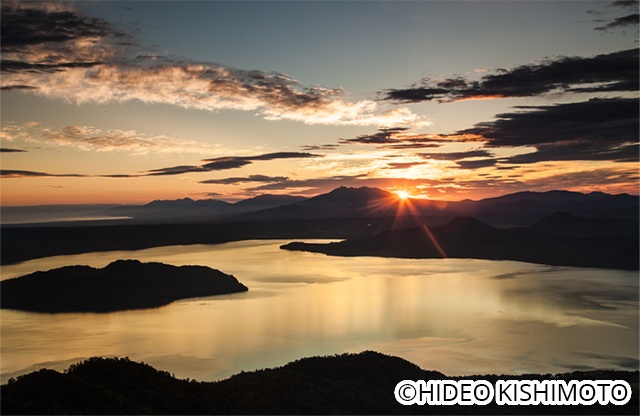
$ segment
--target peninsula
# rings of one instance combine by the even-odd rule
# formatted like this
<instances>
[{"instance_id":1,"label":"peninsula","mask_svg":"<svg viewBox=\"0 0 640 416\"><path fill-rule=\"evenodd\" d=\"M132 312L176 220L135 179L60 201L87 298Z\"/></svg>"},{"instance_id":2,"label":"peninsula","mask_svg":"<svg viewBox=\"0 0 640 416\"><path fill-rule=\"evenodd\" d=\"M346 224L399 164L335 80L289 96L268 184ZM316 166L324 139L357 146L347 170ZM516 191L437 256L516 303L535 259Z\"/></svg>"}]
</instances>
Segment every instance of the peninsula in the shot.
<instances>
[{"instance_id":1,"label":"peninsula","mask_svg":"<svg viewBox=\"0 0 640 416\"><path fill-rule=\"evenodd\" d=\"M118 260L100 269L87 266L68 266L47 271L40 271L0 282L1 308L48 313L79 312L108 312L159 307L180 299L233 293L248 291L247 287L240 283L235 277L204 266L176 266L159 263L145 263L135 260Z\"/></svg>"}]
</instances>

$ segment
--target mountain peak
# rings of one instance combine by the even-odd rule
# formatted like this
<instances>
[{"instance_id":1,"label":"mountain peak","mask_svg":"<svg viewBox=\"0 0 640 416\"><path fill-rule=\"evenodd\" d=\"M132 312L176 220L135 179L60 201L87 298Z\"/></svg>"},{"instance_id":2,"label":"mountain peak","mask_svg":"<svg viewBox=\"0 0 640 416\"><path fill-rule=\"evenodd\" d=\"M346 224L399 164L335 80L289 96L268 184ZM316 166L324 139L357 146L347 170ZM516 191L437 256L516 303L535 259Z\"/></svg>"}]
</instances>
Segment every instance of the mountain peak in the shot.
<instances>
[{"instance_id":1,"label":"mountain peak","mask_svg":"<svg viewBox=\"0 0 640 416\"><path fill-rule=\"evenodd\" d=\"M393 196L390 192L374 187L366 187L366 186L355 188L357 187L348 187L342 186L337 188L326 194L320 195L318 197L328 196L339 197L347 197L374 198L383 198Z\"/></svg>"}]
</instances>

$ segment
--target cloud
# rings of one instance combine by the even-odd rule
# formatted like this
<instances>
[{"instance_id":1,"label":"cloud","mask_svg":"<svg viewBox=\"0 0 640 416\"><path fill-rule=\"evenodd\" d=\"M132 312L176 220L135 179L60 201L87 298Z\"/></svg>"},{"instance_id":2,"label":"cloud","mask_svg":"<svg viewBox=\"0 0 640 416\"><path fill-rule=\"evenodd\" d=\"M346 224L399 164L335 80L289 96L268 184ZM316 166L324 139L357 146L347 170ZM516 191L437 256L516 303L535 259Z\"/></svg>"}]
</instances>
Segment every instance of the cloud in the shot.
<instances>
[{"instance_id":1,"label":"cloud","mask_svg":"<svg viewBox=\"0 0 640 416\"><path fill-rule=\"evenodd\" d=\"M71 125L56 129L44 127L37 123L28 123L21 125L7 123L3 125L3 137L9 140L21 140L27 142L34 142L51 145L71 147L86 151L106 152L117 151L124 151L134 154L198 153L211 152L218 146L190 140L174 138L162 135L149 135L133 130L123 130L117 129L103 130L90 126Z\"/></svg>"},{"instance_id":2,"label":"cloud","mask_svg":"<svg viewBox=\"0 0 640 416\"><path fill-rule=\"evenodd\" d=\"M401 141L399 137L400 135L408 130L408 128L397 127L395 128L385 128L379 129L377 133L366 135L360 135L355 138L351 139L343 139L339 142L342 144L351 144L355 143L360 144L382 144L397 143Z\"/></svg>"},{"instance_id":3,"label":"cloud","mask_svg":"<svg viewBox=\"0 0 640 416\"><path fill-rule=\"evenodd\" d=\"M26 45L38 45L48 43L58 43L71 42L80 38L93 39L115 34L116 32L107 22L101 19L84 17L67 8L64 4L46 3L33 7L10 1L2 5L3 20L2 25L2 49L10 51Z\"/></svg>"},{"instance_id":4,"label":"cloud","mask_svg":"<svg viewBox=\"0 0 640 416\"><path fill-rule=\"evenodd\" d=\"M633 27L637 28L640 18L640 14L637 13L617 18L612 22L600 27L595 28L595 30L607 31L620 28Z\"/></svg>"},{"instance_id":5,"label":"cloud","mask_svg":"<svg viewBox=\"0 0 640 416\"><path fill-rule=\"evenodd\" d=\"M520 106L515 108L528 111L498 114L495 121L480 123L469 129L457 132L466 135L476 135L478 141L485 141L488 147L507 147L536 146L537 152L512 157L506 160L510 163L529 163L552 160L608 160L621 162L638 160L639 114L640 107L637 98L613 98L611 99L591 99L590 101L546 106Z\"/></svg>"},{"instance_id":6,"label":"cloud","mask_svg":"<svg viewBox=\"0 0 640 416\"><path fill-rule=\"evenodd\" d=\"M2 177L7 178L50 177L91 177L114 178L135 178L147 176L162 176L179 175L188 173L207 172L237 168L253 163L255 161L268 161L282 159L293 159L322 157L324 156L303 152L276 152L253 156L240 156L222 157L202 160L202 162L208 162L200 165L184 165L155 169L135 174L98 174L94 175L74 174L54 174L36 171L18 170L2 170ZM286 180L286 177L277 177L271 178L260 175L255 175L244 178L230 178L246 182L269 182L282 180Z\"/></svg>"},{"instance_id":7,"label":"cloud","mask_svg":"<svg viewBox=\"0 0 640 416\"><path fill-rule=\"evenodd\" d=\"M217 64L177 60L144 51L104 20L88 17L69 9L55 8L36 2L22 3L10 2L2 5L2 88L28 92L76 103L118 103L130 101L158 104L167 104L183 108L214 111L228 109L254 112L269 120L291 120L311 124L360 125L388 126L424 123L423 119L406 108L386 108L378 102L370 100L350 101L342 88L306 87L293 78L283 73L236 69Z\"/></svg>"},{"instance_id":8,"label":"cloud","mask_svg":"<svg viewBox=\"0 0 640 416\"><path fill-rule=\"evenodd\" d=\"M38 75L57 73L76 68L87 69L101 64L114 55L116 43L121 42L125 35L116 30L105 20L80 15L64 4L46 3L32 3L9 1L2 4L1 36L2 40L1 48L2 54L3 89L12 89L39 88L32 83L15 83L11 78L19 73L32 74L35 81Z\"/></svg>"},{"instance_id":9,"label":"cloud","mask_svg":"<svg viewBox=\"0 0 640 416\"><path fill-rule=\"evenodd\" d=\"M361 144L370 145L368 144L379 145L378 148L403 149L435 148L440 147L440 143L451 140L447 136L443 135L423 134L409 134L409 128L403 127L397 127L393 128L380 128L376 133L361 135L351 139L341 139L339 145Z\"/></svg>"},{"instance_id":10,"label":"cloud","mask_svg":"<svg viewBox=\"0 0 640 416\"><path fill-rule=\"evenodd\" d=\"M472 81L461 77L451 78L435 82L428 79L416 86L404 89L392 89L384 91L383 99L400 102L412 102L431 101L448 102L469 99L476 99L510 97L531 97L553 92L612 92L637 91L639 84L639 61L638 48L600 55L592 57L561 57L553 60L548 59L536 64L523 65L509 70L504 70L482 76L479 81Z\"/></svg>"},{"instance_id":11,"label":"cloud","mask_svg":"<svg viewBox=\"0 0 640 416\"><path fill-rule=\"evenodd\" d=\"M495 165L499 161L493 157L493 153L484 149L477 149L461 152L433 153L421 153L417 155L427 159L435 160L454 161L460 168L467 169L473 169L491 166ZM465 160L467 159L474 159L472 160Z\"/></svg>"},{"instance_id":12,"label":"cloud","mask_svg":"<svg viewBox=\"0 0 640 416\"><path fill-rule=\"evenodd\" d=\"M0 90L6 91L17 90L37 90L37 87L33 86L23 85L1 85Z\"/></svg>"},{"instance_id":13,"label":"cloud","mask_svg":"<svg viewBox=\"0 0 640 416\"><path fill-rule=\"evenodd\" d=\"M612 1L611 7L629 8L633 8L637 9L639 4L640 3L636 0L617 0L613 2Z\"/></svg>"},{"instance_id":14,"label":"cloud","mask_svg":"<svg viewBox=\"0 0 640 416\"><path fill-rule=\"evenodd\" d=\"M27 152L27 150L20 149L6 148L0 148L0 153L16 153Z\"/></svg>"},{"instance_id":15,"label":"cloud","mask_svg":"<svg viewBox=\"0 0 640 416\"><path fill-rule=\"evenodd\" d=\"M163 168L151 170L146 173L147 176L174 175L197 172L204 172L233 169L238 168L253 163L253 161L267 161L279 159L306 158L324 157L320 155L303 152L277 152L254 156L240 156L222 157L202 160L202 162L208 162L200 165L186 165Z\"/></svg>"},{"instance_id":16,"label":"cloud","mask_svg":"<svg viewBox=\"0 0 640 416\"><path fill-rule=\"evenodd\" d=\"M385 169L408 169L412 167L417 166L424 164L424 162L391 162L386 164L389 166Z\"/></svg>"},{"instance_id":17,"label":"cloud","mask_svg":"<svg viewBox=\"0 0 640 416\"><path fill-rule=\"evenodd\" d=\"M252 175L245 177L232 177L220 179L212 179L198 182L204 184L216 184L235 185L241 183L259 182L264 183L277 183L285 181L289 179L288 177L278 176L274 177L262 175Z\"/></svg>"},{"instance_id":18,"label":"cloud","mask_svg":"<svg viewBox=\"0 0 640 416\"><path fill-rule=\"evenodd\" d=\"M84 150L108 151L125 150L134 153L163 152L193 152L197 149L202 151L203 145L193 141L174 139L164 136L148 136L133 130L111 130L103 131L94 127L82 126L66 126L59 130L43 129L42 132L47 142L65 146L72 146Z\"/></svg>"},{"instance_id":19,"label":"cloud","mask_svg":"<svg viewBox=\"0 0 640 416\"><path fill-rule=\"evenodd\" d=\"M483 157L490 157L494 155L487 150L480 149L461 152L435 153L421 153L417 155L427 159L440 160L453 160L453 161L470 158Z\"/></svg>"},{"instance_id":20,"label":"cloud","mask_svg":"<svg viewBox=\"0 0 640 416\"><path fill-rule=\"evenodd\" d=\"M462 169L475 169L492 166L497 165L495 164L499 161L495 159L486 158L488 159L468 160L459 160L455 163Z\"/></svg>"},{"instance_id":21,"label":"cloud","mask_svg":"<svg viewBox=\"0 0 640 416\"><path fill-rule=\"evenodd\" d=\"M337 144L323 144L321 145L305 145L300 148L305 151L313 151L330 150L334 150L340 146Z\"/></svg>"},{"instance_id":22,"label":"cloud","mask_svg":"<svg viewBox=\"0 0 640 416\"><path fill-rule=\"evenodd\" d=\"M10 170L2 169L0 172L0 177L5 178L23 178L46 177L86 177L86 175L76 174L54 174L42 172L35 171L21 170Z\"/></svg>"}]
</instances>

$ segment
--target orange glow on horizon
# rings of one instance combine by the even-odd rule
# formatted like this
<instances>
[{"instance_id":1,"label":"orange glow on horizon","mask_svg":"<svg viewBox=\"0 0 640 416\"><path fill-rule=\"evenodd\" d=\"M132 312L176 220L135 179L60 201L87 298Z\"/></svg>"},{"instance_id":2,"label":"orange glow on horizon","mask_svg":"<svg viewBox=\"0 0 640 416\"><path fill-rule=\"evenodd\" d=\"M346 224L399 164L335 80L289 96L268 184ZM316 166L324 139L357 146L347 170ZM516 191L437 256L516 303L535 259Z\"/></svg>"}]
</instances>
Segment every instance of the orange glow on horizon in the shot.
<instances>
[{"instance_id":1,"label":"orange glow on horizon","mask_svg":"<svg viewBox=\"0 0 640 416\"><path fill-rule=\"evenodd\" d=\"M400 191L396 191L396 196L397 194L398 198L405 200L411 197L408 191L404 190L398 190Z\"/></svg>"}]
</instances>

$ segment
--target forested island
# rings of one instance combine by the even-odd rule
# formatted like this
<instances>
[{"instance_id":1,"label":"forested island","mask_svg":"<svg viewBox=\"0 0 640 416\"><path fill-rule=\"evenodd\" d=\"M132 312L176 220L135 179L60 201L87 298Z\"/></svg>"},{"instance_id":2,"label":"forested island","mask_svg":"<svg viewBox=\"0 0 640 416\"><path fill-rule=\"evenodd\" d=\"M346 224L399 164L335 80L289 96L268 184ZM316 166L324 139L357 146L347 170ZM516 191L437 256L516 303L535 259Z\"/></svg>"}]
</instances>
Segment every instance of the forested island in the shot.
<instances>
[{"instance_id":1,"label":"forested island","mask_svg":"<svg viewBox=\"0 0 640 416\"><path fill-rule=\"evenodd\" d=\"M118 260L100 269L87 266L68 266L47 271L40 271L0 282L1 308L37 312L55 313L70 312L108 312L159 307L180 299L243 292L249 289L232 276L204 266L176 266L159 263L143 263L137 260Z\"/></svg>"},{"instance_id":2,"label":"forested island","mask_svg":"<svg viewBox=\"0 0 640 416\"><path fill-rule=\"evenodd\" d=\"M63 373L52 370L44 369L12 379L0 387L2 414L591 414L638 414L638 371L578 371L560 374L490 375L458 377L449 377L435 371L427 371L404 359L369 351L357 354L306 358L292 362L282 367L241 373L219 382L202 382L179 379L164 371L159 371L148 365L123 358L92 358L72 366ZM495 384L497 380L626 380L632 388L632 398L626 405L522 406L502 406L495 404L464 406L436 406L402 405L396 402L394 392L395 385L402 380L464 379L483 379Z\"/></svg>"}]
</instances>

